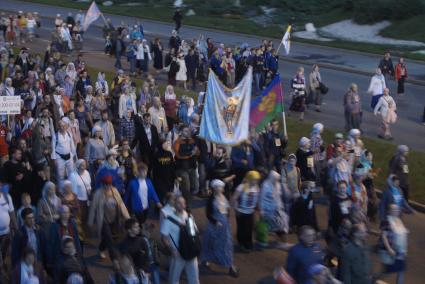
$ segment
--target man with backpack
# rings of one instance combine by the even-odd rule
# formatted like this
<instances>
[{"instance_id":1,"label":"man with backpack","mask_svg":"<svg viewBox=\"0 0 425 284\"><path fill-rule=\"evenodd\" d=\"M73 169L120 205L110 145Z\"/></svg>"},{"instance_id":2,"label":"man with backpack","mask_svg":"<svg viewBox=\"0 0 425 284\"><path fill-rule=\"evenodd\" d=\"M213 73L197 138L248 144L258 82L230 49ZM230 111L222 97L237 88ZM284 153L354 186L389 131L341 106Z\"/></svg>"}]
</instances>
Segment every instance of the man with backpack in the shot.
<instances>
[{"instance_id":1,"label":"man with backpack","mask_svg":"<svg viewBox=\"0 0 425 284\"><path fill-rule=\"evenodd\" d=\"M165 218L161 224L160 230L163 242L169 250L171 254L171 259L169 273L169 284L178 284L182 271L185 270L187 281L190 284L200 284L197 258L200 253L200 243L199 234L192 215L185 210L186 206L186 200L181 196L176 198L175 205L175 211L166 218Z\"/></svg>"}]
</instances>

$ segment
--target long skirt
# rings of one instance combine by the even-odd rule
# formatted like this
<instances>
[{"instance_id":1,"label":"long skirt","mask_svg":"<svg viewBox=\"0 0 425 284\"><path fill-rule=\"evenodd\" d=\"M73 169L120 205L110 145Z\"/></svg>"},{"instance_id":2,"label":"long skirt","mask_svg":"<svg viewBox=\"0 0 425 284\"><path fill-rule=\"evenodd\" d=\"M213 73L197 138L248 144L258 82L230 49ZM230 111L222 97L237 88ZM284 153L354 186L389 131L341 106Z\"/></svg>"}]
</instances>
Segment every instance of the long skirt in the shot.
<instances>
[{"instance_id":1,"label":"long skirt","mask_svg":"<svg viewBox=\"0 0 425 284\"><path fill-rule=\"evenodd\" d=\"M204 233L202 246L201 259L203 261L211 262L226 267L230 267L233 263L233 243L231 230L230 223L227 217L221 214L215 214L218 216L215 216L222 225L216 225L210 222L208 224L206 229Z\"/></svg>"}]
</instances>

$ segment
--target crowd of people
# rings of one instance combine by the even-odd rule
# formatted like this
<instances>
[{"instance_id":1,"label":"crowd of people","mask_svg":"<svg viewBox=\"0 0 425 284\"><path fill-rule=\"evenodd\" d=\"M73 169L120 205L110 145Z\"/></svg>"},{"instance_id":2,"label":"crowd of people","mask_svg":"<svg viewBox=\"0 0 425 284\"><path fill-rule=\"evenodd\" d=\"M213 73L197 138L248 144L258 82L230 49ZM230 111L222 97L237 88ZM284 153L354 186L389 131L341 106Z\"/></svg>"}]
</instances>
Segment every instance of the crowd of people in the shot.
<instances>
[{"instance_id":1,"label":"crowd of people","mask_svg":"<svg viewBox=\"0 0 425 284\"><path fill-rule=\"evenodd\" d=\"M206 81L206 71L209 66L227 87L232 87L240 81L249 66L253 67L255 91L258 95L278 71L278 57L270 41L265 41L257 48L215 46L211 39L186 42L174 30L169 42L170 50L166 55L159 39L148 45L139 24L130 29L109 25L104 29L108 52L116 57L117 74L109 81L102 71L93 79L80 53L73 61L66 54L72 50L67 41L55 41L54 35L44 57L31 53L22 44L16 55L7 34L0 43L1 96L21 96L22 102L21 115L1 116L0 137L1 177L0 214L1 281L16 283L95 283L84 259L85 248L90 238L98 242L99 259L111 258L113 265L108 283L161 283L160 271L168 268L168 283L178 284L184 269L188 283L200 283L199 266L210 267L211 262L225 267L231 277L239 277L239 270L234 261L233 238L230 216L235 214L237 251L249 253L256 248L254 233L261 244L266 246L268 234L285 243L289 234L297 233L300 241L289 250L285 270L298 283L371 283L373 277L381 277L372 274L366 239L372 222L378 222L382 232L377 248L384 267L383 273L397 273L397 283L402 284L406 265L408 231L401 218L402 211L415 212L409 205L409 189L408 146L400 145L390 162L388 184L379 203L375 192L374 179L379 172L373 165L373 155L362 142L360 125L353 104L358 104L356 85L352 85L345 99L348 135L337 133L333 142L327 144L322 137L324 125L316 122L309 137L301 137L295 153L287 153L288 137L283 136L279 120L272 120L261 133L252 129L248 140L234 147L214 144L198 137L203 101L187 97L177 97L174 91L175 84L191 82L193 87ZM310 75L308 93L303 68L299 69L292 82L295 98L292 110L303 113L310 94L318 112L324 93L318 66L314 66ZM326 248L319 243L320 228L316 216L317 198L323 195L328 202L328 225L324 235ZM191 204L195 195L207 199L205 211L208 222L205 228L198 228L191 212ZM154 69L168 72L168 85L164 94L159 94L154 72L148 72L152 56ZM392 109L385 88L374 110ZM131 67L127 74L121 68L121 55L126 55ZM138 72L146 74L143 86L137 86L134 78ZM159 218L159 238L150 224ZM53 34L69 25L58 20ZM382 136L390 135L383 119ZM74 20L76 27L81 20ZM260 239L261 231L266 235Z\"/></svg>"}]
</instances>

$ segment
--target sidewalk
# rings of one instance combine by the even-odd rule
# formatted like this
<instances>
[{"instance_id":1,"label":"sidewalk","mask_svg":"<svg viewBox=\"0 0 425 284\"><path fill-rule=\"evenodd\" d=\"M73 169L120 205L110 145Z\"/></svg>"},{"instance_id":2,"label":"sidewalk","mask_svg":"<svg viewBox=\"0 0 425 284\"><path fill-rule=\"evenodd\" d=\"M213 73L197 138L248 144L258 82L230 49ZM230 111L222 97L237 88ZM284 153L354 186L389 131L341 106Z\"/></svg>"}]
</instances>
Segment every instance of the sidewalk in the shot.
<instances>
[{"instance_id":1,"label":"sidewalk","mask_svg":"<svg viewBox=\"0 0 425 284\"><path fill-rule=\"evenodd\" d=\"M282 60L303 64L311 65L318 62L322 67L365 75L372 74L379 63L381 56L377 55L328 47L314 45L296 42L291 42L291 55L285 55L282 48L280 53ZM257 46L261 42L262 38L254 36L214 30L189 26L185 26L183 22L181 33L182 38L192 38L197 37L202 33L206 38L210 37L216 42L221 42L232 45L239 45L242 43L247 43L251 46ZM12 0L0 0L2 10L17 11L21 10L26 11L38 11L41 17L55 17L56 14L60 14L65 18L69 11L75 15L78 11L74 9L46 5ZM425 63L411 60L406 60L409 77L409 82L421 85L425 85ZM166 23L149 20L141 20L146 34L150 35L169 36L174 25ZM115 26L123 22L132 24L139 20L137 18L117 15L105 14L105 18L110 18ZM276 47L280 44L278 40L273 40ZM102 25L102 20L98 19L97 24ZM396 63L397 59L393 57L393 62Z\"/></svg>"}]
</instances>

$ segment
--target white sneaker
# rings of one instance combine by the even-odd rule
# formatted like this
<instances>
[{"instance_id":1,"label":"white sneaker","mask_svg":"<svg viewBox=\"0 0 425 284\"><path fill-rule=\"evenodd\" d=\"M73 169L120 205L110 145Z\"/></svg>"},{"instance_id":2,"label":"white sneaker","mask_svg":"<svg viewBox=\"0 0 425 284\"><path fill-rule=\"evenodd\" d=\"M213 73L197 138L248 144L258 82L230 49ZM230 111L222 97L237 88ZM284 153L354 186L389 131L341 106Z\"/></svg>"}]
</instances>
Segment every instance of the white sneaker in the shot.
<instances>
[{"instance_id":1,"label":"white sneaker","mask_svg":"<svg viewBox=\"0 0 425 284\"><path fill-rule=\"evenodd\" d=\"M104 251L100 251L99 253L99 257L102 259L106 259L107 257L106 252Z\"/></svg>"}]
</instances>

